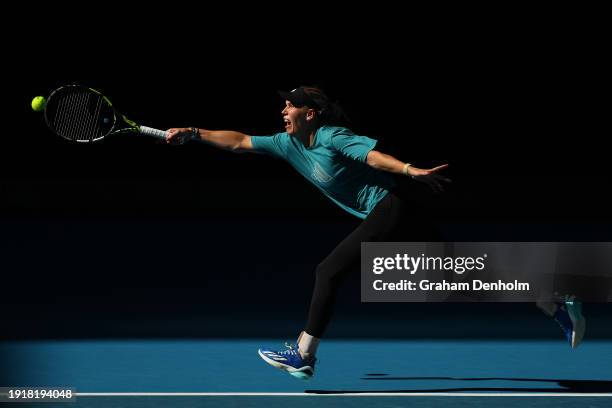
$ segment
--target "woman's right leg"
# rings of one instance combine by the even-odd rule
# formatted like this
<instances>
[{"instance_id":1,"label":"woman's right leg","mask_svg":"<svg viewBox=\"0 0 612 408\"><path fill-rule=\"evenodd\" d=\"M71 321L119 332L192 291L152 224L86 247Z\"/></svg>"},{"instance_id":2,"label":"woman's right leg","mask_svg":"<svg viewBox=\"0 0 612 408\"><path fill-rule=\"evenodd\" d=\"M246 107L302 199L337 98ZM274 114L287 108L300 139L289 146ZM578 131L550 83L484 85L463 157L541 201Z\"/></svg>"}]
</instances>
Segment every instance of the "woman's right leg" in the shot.
<instances>
[{"instance_id":1,"label":"woman's right leg","mask_svg":"<svg viewBox=\"0 0 612 408\"><path fill-rule=\"evenodd\" d=\"M358 273L361 254L361 242L383 241L391 235L396 221L393 216L392 207L393 196L389 194L352 233L347 236L316 268L315 276L315 283L308 316L305 332L316 338L322 337L330 321L333 311L337 292L345 277L351 272Z\"/></svg>"}]
</instances>

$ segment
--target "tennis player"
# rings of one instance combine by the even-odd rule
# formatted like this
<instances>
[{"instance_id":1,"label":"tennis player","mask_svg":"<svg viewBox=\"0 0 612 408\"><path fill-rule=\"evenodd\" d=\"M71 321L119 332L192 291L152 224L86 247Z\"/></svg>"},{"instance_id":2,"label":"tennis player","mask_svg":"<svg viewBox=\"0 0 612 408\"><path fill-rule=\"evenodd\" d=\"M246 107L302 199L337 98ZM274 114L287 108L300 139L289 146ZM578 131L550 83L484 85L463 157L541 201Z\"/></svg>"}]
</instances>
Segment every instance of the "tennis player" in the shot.
<instances>
[{"instance_id":1,"label":"tennis player","mask_svg":"<svg viewBox=\"0 0 612 408\"><path fill-rule=\"evenodd\" d=\"M261 358L272 366L279 368L298 378L308 379L314 374L317 348L331 318L337 292L345 276L351 272L359 271L361 242L384 241L439 241L440 237L433 223L429 222L424 208L418 209L409 203L403 179L428 186L435 192L443 192L443 184L451 181L440 174L448 165L444 164L431 168L418 168L395 158L376 149L377 140L356 134L342 125L346 118L341 107L333 101L319 88L302 86L289 92L279 92L286 104L282 112L285 127L284 131L270 136L251 136L235 131L216 131L194 128L170 128L166 139L170 143L179 144L189 140L199 140L230 151L263 153L289 162L296 171L315 186L334 203L352 215L363 220L316 268L314 289L305 328L298 336L297 347L286 344L288 350L280 351L263 348L258 351ZM564 326L572 330L569 316Z\"/></svg>"}]
</instances>

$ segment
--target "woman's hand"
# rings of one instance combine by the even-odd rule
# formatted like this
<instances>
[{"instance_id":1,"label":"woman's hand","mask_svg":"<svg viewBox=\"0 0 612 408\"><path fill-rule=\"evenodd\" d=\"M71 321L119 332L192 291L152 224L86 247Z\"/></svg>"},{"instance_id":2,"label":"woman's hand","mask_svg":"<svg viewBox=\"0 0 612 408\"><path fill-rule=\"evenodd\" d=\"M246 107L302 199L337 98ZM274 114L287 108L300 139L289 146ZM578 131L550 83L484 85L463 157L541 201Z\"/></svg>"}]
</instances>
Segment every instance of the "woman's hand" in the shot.
<instances>
[{"instance_id":1,"label":"woman's hand","mask_svg":"<svg viewBox=\"0 0 612 408\"><path fill-rule=\"evenodd\" d=\"M444 191L443 187L441 182L450 183L453 181L445 177L438 174L437 173L447 168L449 164L444 164L435 168L427 169L422 169L411 166L406 167L406 171L407 175L412 177L414 180L425 183L436 193L440 193Z\"/></svg>"},{"instance_id":2,"label":"woman's hand","mask_svg":"<svg viewBox=\"0 0 612 408\"><path fill-rule=\"evenodd\" d=\"M171 144L179 145L184 143L194 138L194 133L192 128L171 128L167 130L166 143Z\"/></svg>"}]
</instances>

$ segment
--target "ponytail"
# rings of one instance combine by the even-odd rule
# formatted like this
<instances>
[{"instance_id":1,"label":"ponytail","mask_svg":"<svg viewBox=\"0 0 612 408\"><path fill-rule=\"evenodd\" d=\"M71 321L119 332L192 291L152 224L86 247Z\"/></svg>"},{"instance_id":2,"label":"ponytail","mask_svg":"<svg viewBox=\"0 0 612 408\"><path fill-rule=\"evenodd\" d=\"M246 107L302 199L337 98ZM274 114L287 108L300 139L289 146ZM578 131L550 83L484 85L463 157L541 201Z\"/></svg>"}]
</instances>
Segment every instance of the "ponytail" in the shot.
<instances>
[{"instance_id":1,"label":"ponytail","mask_svg":"<svg viewBox=\"0 0 612 408\"><path fill-rule=\"evenodd\" d=\"M327 107L321 110L320 113L321 123L324 125L332 125L348 127L352 122L346 113L339 103L336 101L334 102L330 102Z\"/></svg>"}]
</instances>

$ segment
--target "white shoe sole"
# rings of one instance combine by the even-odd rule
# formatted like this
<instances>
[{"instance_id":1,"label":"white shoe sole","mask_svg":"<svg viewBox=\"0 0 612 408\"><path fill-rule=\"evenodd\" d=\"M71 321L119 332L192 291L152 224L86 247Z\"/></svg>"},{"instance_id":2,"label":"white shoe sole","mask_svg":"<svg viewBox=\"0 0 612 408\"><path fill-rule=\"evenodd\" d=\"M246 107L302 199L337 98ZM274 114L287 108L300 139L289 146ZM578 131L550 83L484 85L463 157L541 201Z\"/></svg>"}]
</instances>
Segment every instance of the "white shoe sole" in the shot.
<instances>
[{"instance_id":1,"label":"white shoe sole","mask_svg":"<svg viewBox=\"0 0 612 408\"><path fill-rule=\"evenodd\" d=\"M572 302L566 302L566 307L571 321L573 326L572 337L572 343L571 345L573 349L577 347L582 341L584 337L586 326L586 321L581 311L581 304Z\"/></svg>"}]
</instances>

